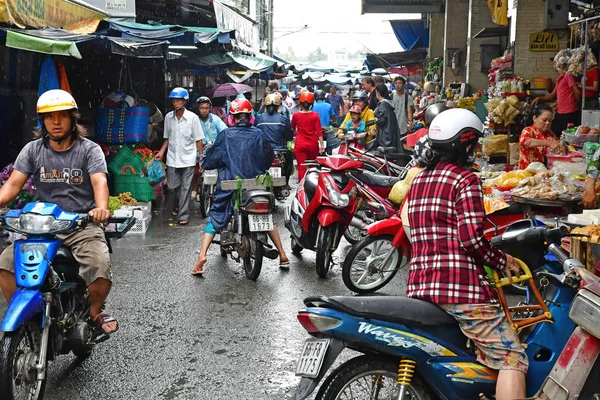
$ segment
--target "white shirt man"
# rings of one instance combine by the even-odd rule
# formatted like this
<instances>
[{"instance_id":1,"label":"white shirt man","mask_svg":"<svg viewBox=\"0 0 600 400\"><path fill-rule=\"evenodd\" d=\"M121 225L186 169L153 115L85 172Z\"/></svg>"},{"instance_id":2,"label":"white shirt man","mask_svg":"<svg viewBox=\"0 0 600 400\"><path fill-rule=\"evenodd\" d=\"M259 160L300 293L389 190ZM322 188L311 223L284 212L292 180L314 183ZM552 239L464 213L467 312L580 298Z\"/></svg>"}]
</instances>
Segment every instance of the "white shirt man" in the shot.
<instances>
[{"instance_id":1,"label":"white shirt man","mask_svg":"<svg viewBox=\"0 0 600 400\"><path fill-rule=\"evenodd\" d=\"M181 168L190 167L196 166L197 142L204 139L204 133L198 116L189 110L185 109L181 118L177 118L174 110L168 113L164 123L164 138L169 140L166 164L169 167Z\"/></svg>"}]
</instances>

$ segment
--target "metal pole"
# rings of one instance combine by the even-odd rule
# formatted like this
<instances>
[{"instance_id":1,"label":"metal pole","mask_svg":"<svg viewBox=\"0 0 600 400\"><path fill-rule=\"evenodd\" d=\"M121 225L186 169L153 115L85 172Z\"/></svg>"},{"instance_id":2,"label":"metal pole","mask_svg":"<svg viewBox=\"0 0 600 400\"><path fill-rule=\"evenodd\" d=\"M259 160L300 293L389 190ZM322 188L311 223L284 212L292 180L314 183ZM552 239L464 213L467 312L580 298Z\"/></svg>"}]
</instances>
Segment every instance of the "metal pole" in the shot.
<instances>
[{"instance_id":1,"label":"metal pole","mask_svg":"<svg viewBox=\"0 0 600 400\"><path fill-rule=\"evenodd\" d=\"M274 32L273 26L274 4L274 0L266 0L269 1L269 22L268 29L269 33L268 38L269 42L268 49L268 55L273 58L273 30Z\"/></svg>"},{"instance_id":2,"label":"metal pole","mask_svg":"<svg viewBox=\"0 0 600 400\"><path fill-rule=\"evenodd\" d=\"M585 21L584 44L584 62L582 82L581 105L581 110L583 111L585 104L585 89L587 81L586 77L587 69L588 47L588 27L589 21L587 20Z\"/></svg>"}]
</instances>

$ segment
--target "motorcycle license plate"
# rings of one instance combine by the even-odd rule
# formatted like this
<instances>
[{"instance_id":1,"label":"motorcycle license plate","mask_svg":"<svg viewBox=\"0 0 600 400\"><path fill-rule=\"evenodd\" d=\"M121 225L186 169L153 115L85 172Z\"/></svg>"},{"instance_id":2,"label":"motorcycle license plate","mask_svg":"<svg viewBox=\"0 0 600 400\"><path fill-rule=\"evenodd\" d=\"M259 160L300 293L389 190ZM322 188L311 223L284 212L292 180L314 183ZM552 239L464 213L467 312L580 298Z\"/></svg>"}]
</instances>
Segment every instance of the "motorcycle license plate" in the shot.
<instances>
[{"instance_id":1,"label":"motorcycle license plate","mask_svg":"<svg viewBox=\"0 0 600 400\"><path fill-rule=\"evenodd\" d=\"M330 339L321 339L309 338L305 340L301 355L297 363L295 375L310 378L316 378L318 375L322 366L324 358L330 343Z\"/></svg>"},{"instance_id":2,"label":"motorcycle license plate","mask_svg":"<svg viewBox=\"0 0 600 400\"><path fill-rule=\"evenodd\" d=\"M282 176L281 173L281 167L272 167L270 168L269 169L269 173L272 177L276 178L280 178Z\"/></svg>"},{"instance_id":3,"label":"motorcycle license plate","mask_svg":"<svg viewBox=\"0 0 600 400\"><path fill-rule=\"evenodd\" d=\"M249 222L249 228L251 232L260 232L269 231L273 230L273 222L271 214L263 214L259 215L255 214L248 214Z\"/></svg>"}]
</instances>

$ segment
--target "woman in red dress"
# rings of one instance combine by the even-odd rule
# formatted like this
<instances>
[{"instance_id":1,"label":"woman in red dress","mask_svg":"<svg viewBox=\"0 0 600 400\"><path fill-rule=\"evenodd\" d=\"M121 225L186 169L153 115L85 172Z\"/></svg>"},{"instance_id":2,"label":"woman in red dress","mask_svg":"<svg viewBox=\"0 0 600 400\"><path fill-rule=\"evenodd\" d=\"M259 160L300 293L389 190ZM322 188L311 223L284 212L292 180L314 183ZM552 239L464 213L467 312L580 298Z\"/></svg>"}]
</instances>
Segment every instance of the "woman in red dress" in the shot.
<instances>
[{"instance_id":1,"label":"woman in red dress","mask_svg":"<svg viewBox=\"0 0 600 400\"><path fill-rule=\"evenodd\" d=\"M294 151L297 162L298 174L298 183L302 180L306 172L306 167L304 164L306 160L314 160L320 152L324 152L323 136L319 114L310 110L310 108L314 103L314 95L308 91L300 94L299 102L301 110L293 114L291 122L291 126L295 134L295 146Z\"/></svg>"},{"instance_id":2,"label":"woman in red dress","mask_svg":"<svg viewBox=\"0 0 600 400\"><path fill-rule=\"evenodd\" d=\"M553 118L553 109L548 105L544 104L536 107L532 110L533 120L533 124L523 130L520 136L520 152L519 169L526 169L531 162L543 162L548 150L555 151L560 151L563 147L561 142L555 136L550 129Z\"/></svg>"}]
</instances>

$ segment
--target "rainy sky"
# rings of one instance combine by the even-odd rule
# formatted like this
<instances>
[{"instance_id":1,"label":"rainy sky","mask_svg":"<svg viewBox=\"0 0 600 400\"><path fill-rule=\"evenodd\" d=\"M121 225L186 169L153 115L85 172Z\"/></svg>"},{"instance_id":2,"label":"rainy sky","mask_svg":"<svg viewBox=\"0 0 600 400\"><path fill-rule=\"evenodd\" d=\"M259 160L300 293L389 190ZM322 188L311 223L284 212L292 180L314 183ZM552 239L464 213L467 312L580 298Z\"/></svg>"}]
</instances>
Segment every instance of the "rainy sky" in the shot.
<instances>
[{"instance_id":1,"label":"rainy sky","mask_svg":"<svg viewBox=\"0 0 600 400\"><path fill-rule=\"evenodd\" d=\"M388 20L393 19L421 19L421 14L360 14L360 8L361 0L305 0L298 2L291 2L287 0L274 0L274 47L285 53L290 45L297 55L306 55L313 51L319 46L326 52L347 49L350 53L367 48L374 52L394 52L403 50L394 35ZM308 29L290 34L286 34L301 29L304 25L308 25Z\"/></svg>"}]
</instances>

